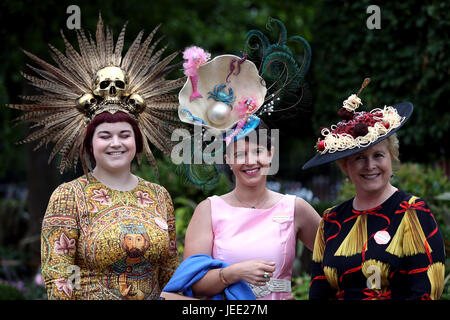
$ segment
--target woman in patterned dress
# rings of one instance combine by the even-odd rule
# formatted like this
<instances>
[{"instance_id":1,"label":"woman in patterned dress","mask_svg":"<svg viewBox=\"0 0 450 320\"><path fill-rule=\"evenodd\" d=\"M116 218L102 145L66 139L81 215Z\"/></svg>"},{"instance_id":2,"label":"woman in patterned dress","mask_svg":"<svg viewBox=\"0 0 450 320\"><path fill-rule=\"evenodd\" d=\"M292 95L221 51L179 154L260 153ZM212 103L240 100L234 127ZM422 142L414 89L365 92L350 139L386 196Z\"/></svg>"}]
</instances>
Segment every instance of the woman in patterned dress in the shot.
<instances>
[{"instance_id":1,"label":"woman in patterned dress","mask_svg":"<svg viewBox=\"0 0 450 320\"><path fill-rule=\"evenodd\" d=\"M143 31L133 41L126 54L122 56L125 40L125 25L115 43L111 28L105 27L100 14L94 39L81 28L77 34L79 53L62 33L66 54L50 45L55 66L28 52L24 51L41 69L30 66L37 76L23 75L41 95L21 97L29 103L7 105L24 112L17 121L32 123L34 130L22 142L38 141L37 148L50 143L54 143L49 162L59 153L60 159L59 169L61 174L81 161L85 175L70 182L61 184L52 194L42 224L41 247L41 268L49 299L120 299L131 300L156 299L178 265L174 215L172 201L167 191L159 185L146 181L130 173L131 163L137 154L142 155L157 169L150 144L169 156L173 146L170 138L173 131L181 125L172 113L178 108L177 95L172 92L183 84L184 78L166 80L165 76L175 68L169 64L176 56L176 52L162 59L163 48L154 53L156 43L151 44L159 25L141 42ZM89 173L87 167L88 157L95 168Z\"/></svg>"},{"instance_id":2,"label":"woman in patterned dress","mask_svg":"<svg viewBox=\"0 0 450 320\"><path fill-rule=\"evenodd\" d=\"M321 220L314 244L312 277L309 295L310 299L370 300L377 299L439 299L443 290L445 266L445 257L443 239L433 214L424 200L400 190L391 184L390 180L393 175L392 162L399 162L399 144L395 132L406 122L413 110L412 104L406 102L392 107L357 113L352 110L340 110L340 116L348 112L345 120L341 121L327 139L328 129L323 130L324 135L317 145L319 153L305 165L304 169L332 161L336 161L342 171L355 186L356 193L353 198L325 211ZM352 99L357 106L362 102L354 95L344 102L344 109ZM339 150L332 150L332 138L337 144L341 142ZM357 126L366 128L358 133L354 132ZM352 146L364 140L366 145Z\"/></svg>"},{"instance_id":3,"label":"woman in patterned dress","mask_svg":"<svg viewBox=\"0 0 450 320\"><path fill-rule=\"evenodd\" d=\"M104 112L94 118L87 128L84 144L85 150L95 165L91 172L72 181L61 185L52 193L43 222L41 239L42 255L42 275L46 286L49 299L112 299L133 300L156 299L178 265L174 211L170 196L163 186L148 182L130 172L131 163L137 153L142 151L142 135L135 120L123 112L110 113Z\"/></svg>"}]
</instances>

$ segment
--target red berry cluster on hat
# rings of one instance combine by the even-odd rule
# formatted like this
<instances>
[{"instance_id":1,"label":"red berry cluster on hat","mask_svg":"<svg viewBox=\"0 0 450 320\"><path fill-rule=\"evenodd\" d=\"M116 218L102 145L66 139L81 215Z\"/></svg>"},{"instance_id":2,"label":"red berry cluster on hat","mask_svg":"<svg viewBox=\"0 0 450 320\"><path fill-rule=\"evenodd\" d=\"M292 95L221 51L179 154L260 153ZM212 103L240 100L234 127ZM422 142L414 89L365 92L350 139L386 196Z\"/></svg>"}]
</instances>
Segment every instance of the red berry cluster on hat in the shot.
<instances>
[{"instance_id":1,"label":"red berry cluster on hat","mask_svg":"<svg viewBox=\"0 0 450 320\"><path fill-rule=\"evenodd\" d=\"M377 122L381 121L382 117L383 116L381 112L372 113L368 112L358 112L353 115L352 119L345 119L337 124L336 128L331 133L340 134L345 133L350 135L356 138L359 136L365 136L368 132L368 126L373 127ZM386 123L388 127L390 123Z\"/></svg>"},{"instance_id":2,"label":"red berry cluster on hat","mask_svg":"<svg viewBox=\"0 0 450 320\"><path fill-rule=\"evenodd\" d=\"M356 138L360 136L365 136L369 132L368 128L374 126L378 122L383 121L383 116L382 112L374 112L374 113L362 111L363 112L357 112L353 111L357 108L357 104L353 110L342 106L338 111L338 116L343 120L336 124L333 130L328 129L332 132L330 133L336 135L345 134L349 135L356 139ZM319 140L316 146L317 150L321 152L325 150L326 144L325 140ZM355 98L359 95L363 88L367 86L370 81L370 78L366 78L363 83L357 95L353 95ZM389 122L383 122L382 124L388 129L389 127ZM322 139L325 137L320 133ZM320 132L325 128L321 127ZM358 105L361 103L359 99Z\"/></svg>"}]
</instances>

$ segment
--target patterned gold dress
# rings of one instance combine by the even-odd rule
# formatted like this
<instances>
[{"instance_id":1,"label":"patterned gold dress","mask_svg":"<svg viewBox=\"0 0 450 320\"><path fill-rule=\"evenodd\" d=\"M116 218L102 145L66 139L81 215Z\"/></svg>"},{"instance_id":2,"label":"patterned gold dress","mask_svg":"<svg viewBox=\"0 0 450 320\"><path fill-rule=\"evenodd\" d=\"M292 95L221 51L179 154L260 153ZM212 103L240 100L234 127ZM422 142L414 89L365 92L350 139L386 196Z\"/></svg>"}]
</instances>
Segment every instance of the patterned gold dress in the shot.
<instances>
[{"instance_id":1,"label":"patterned gold dress","mask_svg":"<svg viewBox=\"0 0 450 320\"><path fill-rule=\"evenodd\" d=\"M444 242L433 214L424 200L399 190L378 207L368 210L360 211L353 209L352 199L325 211L319 226L314 247L313 257L312 278L309 295L310 299L378 300L391 299L401 300L414 299L440 299L444 285L445 261Z\"/></svg>"},{"instance_id":2,"label":"patterned gold dress","mask_svg":"<svg viewBox=\"0 0 450 320\"><path fill-rule=\"evenodd\" d=\"M172 276L179 263L176 241L174 210L170 196L164 187L148 182L140 178L137 187L130 191L118 191L109 188L90 175L90 182L83 176L70 182L62 184L52 193L42 224L41 247L41 258L42 276L45 283L49 299L84 299L88 300L105 299L140 300L158 298L161 290Z\"/></svg>"}]
</instances>

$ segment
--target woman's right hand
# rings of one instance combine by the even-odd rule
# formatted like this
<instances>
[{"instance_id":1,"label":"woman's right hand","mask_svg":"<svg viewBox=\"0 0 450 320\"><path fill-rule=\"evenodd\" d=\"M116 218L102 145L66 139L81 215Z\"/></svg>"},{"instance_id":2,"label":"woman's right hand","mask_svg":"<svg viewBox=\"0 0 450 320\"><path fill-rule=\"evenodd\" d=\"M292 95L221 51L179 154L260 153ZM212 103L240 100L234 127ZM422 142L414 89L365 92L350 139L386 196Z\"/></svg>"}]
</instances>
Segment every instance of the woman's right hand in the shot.
<instances>
[{"instance_id":1,"label":"woman's right hand","mask_svg":"<svg viewBox=\"0 0 450 320\"><path fill-rule=\"evenodd\" d=\"M227 282L232 283L242 280L250 284L258 286L262 286L266 284L270 279L272 277L275 270L275 263L262 260L250 260L239 263L237 263L223 269L223 275ZM267 273L267 277L265 279L264 274Z\"/></svg>"}]
</instances>

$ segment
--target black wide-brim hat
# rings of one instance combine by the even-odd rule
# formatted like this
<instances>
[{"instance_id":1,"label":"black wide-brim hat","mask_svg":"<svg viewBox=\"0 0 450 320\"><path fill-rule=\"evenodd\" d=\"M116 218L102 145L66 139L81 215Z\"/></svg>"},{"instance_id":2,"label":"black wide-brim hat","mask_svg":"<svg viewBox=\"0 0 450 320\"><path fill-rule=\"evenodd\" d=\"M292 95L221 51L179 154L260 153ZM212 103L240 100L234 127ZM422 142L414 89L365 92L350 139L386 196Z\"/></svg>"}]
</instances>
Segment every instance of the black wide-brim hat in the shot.
<instances>
[{"instance_id":1,"label":"black wide-brim hat","mask_svg":"<svg viewBox=\"0 0 450 320\"><path fill-rule=\"evenodd\" d=\"M404 125L411 115L413 111L413 106L411 102L405 102L392 106L397 111L400 116L405 118L398 127L394 128L387 133L368 145L363 147L357 147L341 151L338 151L331 153L328 152L324 154L319 153L312 158L303 165L302 169L305 170L314 167L322 165L351 155L365 150L375 145L384 140L396 132Z\"/></svg>"}]
</instances>

